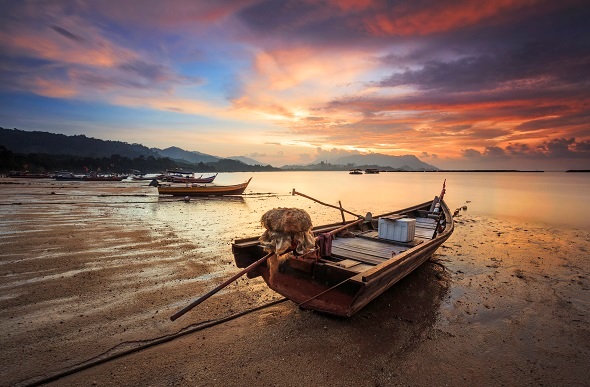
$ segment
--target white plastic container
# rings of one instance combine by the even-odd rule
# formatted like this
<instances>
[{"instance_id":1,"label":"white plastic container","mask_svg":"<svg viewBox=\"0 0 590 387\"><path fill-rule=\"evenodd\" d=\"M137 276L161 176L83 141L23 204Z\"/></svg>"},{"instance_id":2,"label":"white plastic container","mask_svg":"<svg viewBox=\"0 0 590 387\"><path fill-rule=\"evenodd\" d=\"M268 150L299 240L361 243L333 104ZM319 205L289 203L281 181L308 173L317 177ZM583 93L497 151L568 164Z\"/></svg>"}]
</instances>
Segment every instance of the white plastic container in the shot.
<instances>
[{"instance_id":1,"label":"white plastic container","mask_svg":"<svg viewBox=\"0 0 590 387\"><path fill-rule=\"evenodd\" d=\"M386 217L380 217L378 224L378 238L399 242L409 242L414 240L415 235L416 219L404 218L393 220L389 219Z\"/></svg>"}]
</instances>

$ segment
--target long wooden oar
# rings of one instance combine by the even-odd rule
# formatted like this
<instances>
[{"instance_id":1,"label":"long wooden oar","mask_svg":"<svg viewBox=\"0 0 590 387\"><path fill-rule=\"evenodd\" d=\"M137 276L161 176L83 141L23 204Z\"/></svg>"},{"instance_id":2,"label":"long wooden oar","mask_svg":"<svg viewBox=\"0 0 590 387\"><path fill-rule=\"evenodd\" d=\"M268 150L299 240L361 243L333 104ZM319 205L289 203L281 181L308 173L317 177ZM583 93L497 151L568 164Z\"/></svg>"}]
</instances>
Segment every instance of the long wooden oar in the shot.
<instances>
[{"instance_id":1,"label":"long wooden oar","mask_svg":"<svg viewBox=\"0 0 590 387\"><path fill-rule=\"evenodd\" d=\"M351 212L341 207L340 207L326 203L304 194L296 191L294 188L292 191L292 195L298 195L309 199L326 206L337 209L342 212L345 212L358 218L362 217L362 216Z\"/></svg>"},{"instance_id":2,"label":"long wooden oar","mask_svg":"<svg viewBox=\"0 0 590 387\"><path fill-rule=\"evenodd\" d=\"M243 275L254 269L264 262L274 254L274 252L272 252L256 261L221 284L204 295L194 301L190 304L179 311L170 317L171 321L174 321L178 318L210 297Z\"/></svg>"}]
</instances>

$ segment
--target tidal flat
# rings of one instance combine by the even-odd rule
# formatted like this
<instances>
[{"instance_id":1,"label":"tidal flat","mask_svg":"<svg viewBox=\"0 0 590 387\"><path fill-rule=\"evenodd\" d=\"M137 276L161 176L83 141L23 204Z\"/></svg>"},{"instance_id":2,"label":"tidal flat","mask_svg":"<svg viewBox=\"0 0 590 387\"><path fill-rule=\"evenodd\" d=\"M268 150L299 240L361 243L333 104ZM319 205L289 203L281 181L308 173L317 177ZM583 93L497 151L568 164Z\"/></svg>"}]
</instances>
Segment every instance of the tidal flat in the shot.
<instances>
[{"instance_id":1,"label":"tidal flat","mask_svg":"<svg viewBox=\"0 0 590 387\"><path fill-rule=\"evenodd\" d=\"M569 227L472 213L469 208L458 213L455 232L433 258L351 318L341 319L303 310L285 300L240 317L52 381L49 385L261 386L274 385L371 386L420 385L528 385L587 386L590 375L587 365L590 354L590 230L583 227ZM338 220L339 213L304 199L288 195L285 189L254 189L242 197L183 199L158 197L153 188L140 183L67 183L52 181L25 182L2 178L0 185L0 332L0 385L30 385L91 360L137 347L144 343L281 300L261 279L244 277L173 323L169 319L172 314L237 271L231 253L232 239L261 234L260 216L274 207L300 207L309 212L315 224Z\"/></svg>"}]
</instances>

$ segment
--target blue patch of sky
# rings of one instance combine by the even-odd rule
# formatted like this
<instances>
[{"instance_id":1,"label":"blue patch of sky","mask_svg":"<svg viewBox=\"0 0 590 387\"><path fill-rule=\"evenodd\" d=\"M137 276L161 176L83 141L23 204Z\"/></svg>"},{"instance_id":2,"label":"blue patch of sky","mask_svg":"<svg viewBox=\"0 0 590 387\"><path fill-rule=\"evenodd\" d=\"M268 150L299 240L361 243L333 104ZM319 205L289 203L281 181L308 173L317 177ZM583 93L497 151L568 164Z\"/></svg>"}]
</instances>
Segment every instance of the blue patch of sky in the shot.
<instances>
[{"instance_id":1,"label":"blue patch of sky","mask_svg":"<svg viewBox=\"0 0 590 387\"><path fill-rule=\"evenodd\" d=\"M214 120L199 116L182 114L177 112L130 107L115 106L102 103L44 97L30 94L0 92L0 126L7 127L30 124L37 130L43 130L42 126L46 126L46 130L59 130L58 125L66 124L70 126L82 123L90 123L94 126L116 127L154 127L159 125L180 124L212 124ZM24 126L18 129L29 129Z\"/></svg>"}]
</instances>

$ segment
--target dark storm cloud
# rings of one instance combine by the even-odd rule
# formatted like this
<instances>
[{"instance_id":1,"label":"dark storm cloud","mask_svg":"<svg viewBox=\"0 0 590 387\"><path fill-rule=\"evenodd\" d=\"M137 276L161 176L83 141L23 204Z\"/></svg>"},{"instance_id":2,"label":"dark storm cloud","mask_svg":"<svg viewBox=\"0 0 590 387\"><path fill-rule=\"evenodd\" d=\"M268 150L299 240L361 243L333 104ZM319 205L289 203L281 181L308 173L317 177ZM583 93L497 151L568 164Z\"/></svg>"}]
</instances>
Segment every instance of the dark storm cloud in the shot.
<instances>
[{"instance_id":1,"label":"dark storm cloud","mask_svg":"<svg viewBox=\"0 0 590 387\"><path fill-rule=\"evenodd\" d=\"M282 43L297 42L312 46L321 46L327 43L338 46L350 44L352 39L359 39L360 28L351 15L333 6L329 2L317 3L305 1L280 1L268 0L258 2L244 9L238 13L238 17L248 28L251 32L267 40L279 38ZM356 19L362 15L362 11L357 10Z\"/></svg>"},{"instance_id":2,"label":"dark storm cloud","mask_svg":"<svg viewBox=\"0 0 590 387\"><path fill-rule=\"evenodd\" d=\"M82 38L59 26L53 25L55 26L51 26L52 29L63 36L64 36L69 39L79 43L86 43L85 39Z\"/></svg>"},{"instance_id":3,"label":"dark storm cloud","mask_svg":"<svg viewBox=\"0 0 590 387\"><path fill-rule=\"evenodd\" d=\"M545 152L548 157L555 158L569 158L588 157L590 156L589 145L588 139L579 143L573 138L567 139L563 138L555 139L543 143L539 148L541 150Z\"/></svg>"},{"instance_id":4,"label":"dark storm cloud","mask_svg":"<svg viewBox=\"0 0 590 387\"><path fill-rule=\"evenodd\" d=\"M575 47L566 47L575 45L564 45L564 47L556 47L554 42L536 42L512 50L466 57L450 61L428 61L420 70L409 70L401 73L397 73L379 82L379 86L387 87L408 85L427 90L460 91L471 91L492 90L506 86L512 89L535 87L535 82L541 86L551 86L574 83L588 83L590 79L590 73L587 69L590 64L590 49L582 45Z\"/></svg>"},{"instance_id":5,"label":"dark storm cloud","mask_svg":"<svg viewBox=\"0 0 590 387\"><path fill-rule=\"evenodd\" d=\"M590 109L581 112L559 117L544 118L528 121L515 127L516 130L521 130L526 131L548 129L559 127L580 126L586 126L590 130Z\"/></svg>"},{"instance_id":6,"label":"dark storm cloud","mask_svg":"<svg viewBox=\"0 0 590 387\"><path fill-rule=\"evenodd\" d=\"M471 149L466 149L461 151L463 157L466 158L477 158L481 157L481 152L477 151L479 150Z\"/></svg>"},{"instance_id":7,"label":"dark storm cloud","mask_svg":"<svg viewBox=\"0 0 590 387\"><path fill-rule=\"evenodd\" d=\"M168 66L158 63L151 63L140 59L136 59L119 64L118 68L125 76L134 77L141 80L146 87L156 84L165 84L169 86L176 84L193 85L197 85L202 84L202 80L196 77L183 76L176 73Z\"/></svg>"},{"instance_id":8,"label":"dark storm cloud","mask_svg":"<svg viewBox=\"0 0 590 387\"><path fill-rule=\"evenodd\" d=\"M113 69L106 69L99 71L95 71L87 69L74 69L68 72L70 79L84 85L95 87L104 90L119 87L135 89L164 89L178 85L185 85L189 83L197 85L203 82L197 78L177 75L167 67L156 64L150 64L143 62L134 61L125 63Z\"/></svg>"},{"instance_id":9,"label":"dark storm cloud","mask_svg":"<svg viewBox=\"0 0 590 387\"><path fill-rule=\"evenodd\" d=\"M487 146L482 153L474 149L466 149L461 151L463 158L488 160L521 159L545 160L558 159L581 159L590 157L590 141L586 140L578 141L574 138L558 138L546 141L533 148L526 144L516 143L510 144L504 148L496 146Z\"/></svg>"},{"instance_id":10,"label":"dark storm cloud","mask_svg":"<svg viewBox=\"0 0 590 387\"><path fill-rule=\"evenodd\" d=\"M532 12L530 17L520 16L511 24L474 26L467 31L458 30L436 36L405 56L388 55L381 57L382 61L398 67L405 64L413 64L412 70L396 71L377 84L386 87L408 85L424 90L433 90L451 92L492 90L502 87L513 89L583 84L590 83L590 38L590 7L575 4L546 13ZM448 47L447 56L440 54L441 47ZM429 55L429 49L433 49L435 53Z\"/></svg>"}]
</instances>

